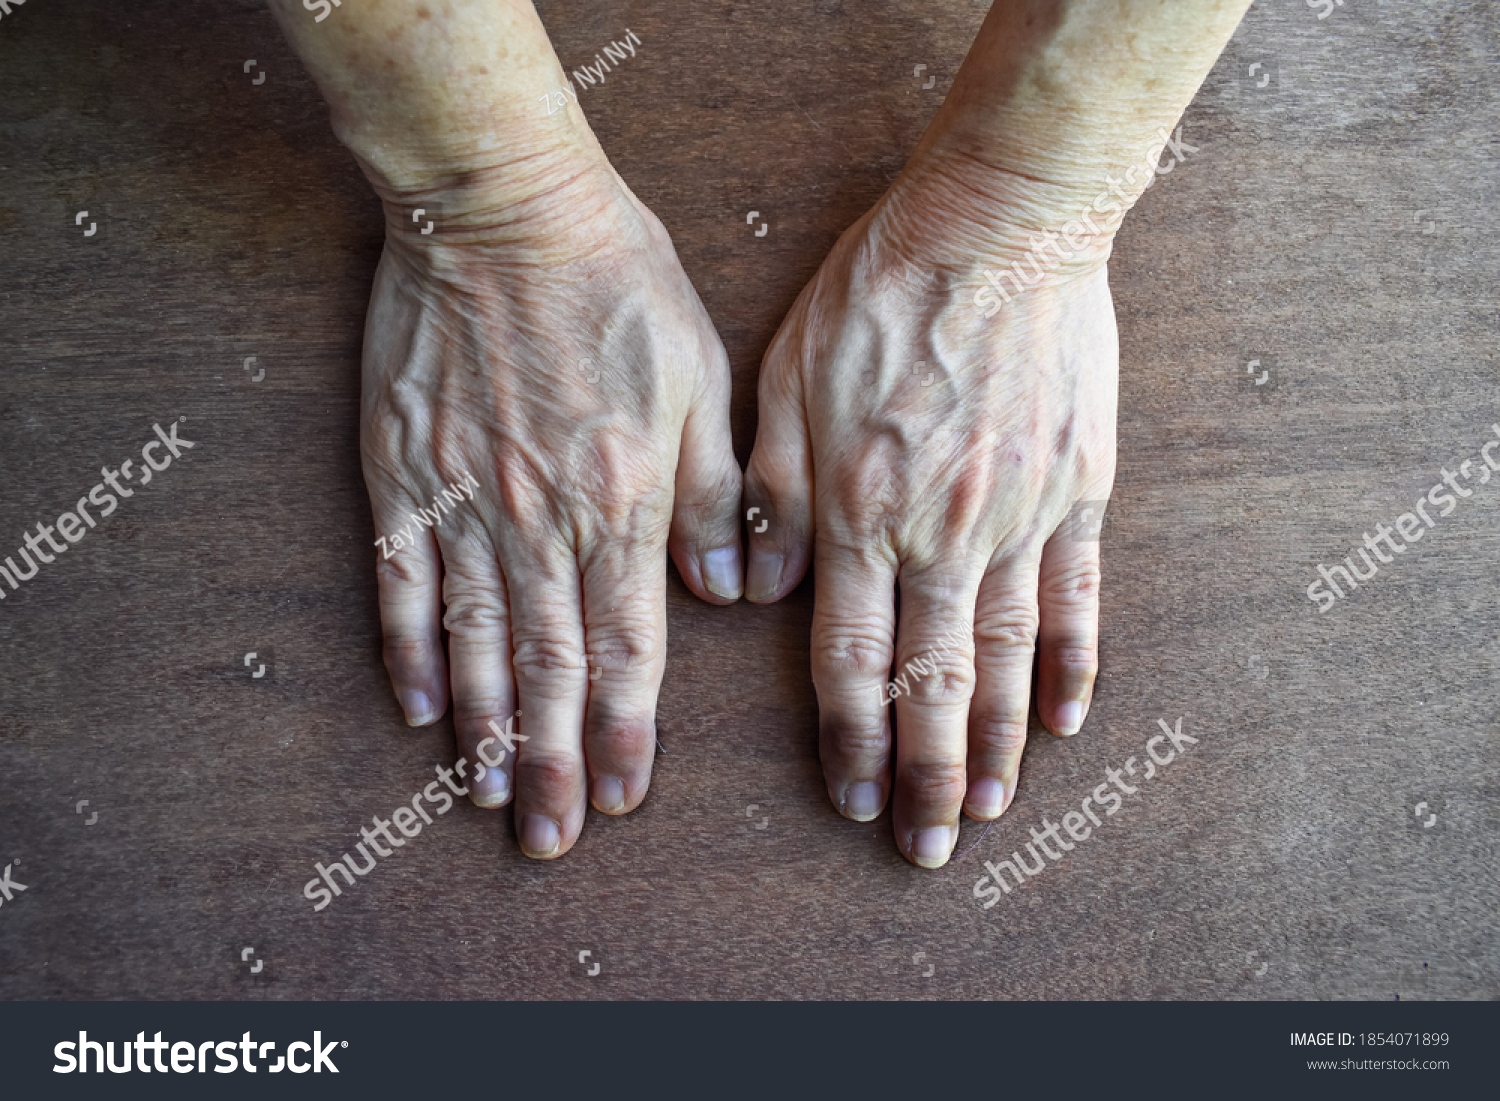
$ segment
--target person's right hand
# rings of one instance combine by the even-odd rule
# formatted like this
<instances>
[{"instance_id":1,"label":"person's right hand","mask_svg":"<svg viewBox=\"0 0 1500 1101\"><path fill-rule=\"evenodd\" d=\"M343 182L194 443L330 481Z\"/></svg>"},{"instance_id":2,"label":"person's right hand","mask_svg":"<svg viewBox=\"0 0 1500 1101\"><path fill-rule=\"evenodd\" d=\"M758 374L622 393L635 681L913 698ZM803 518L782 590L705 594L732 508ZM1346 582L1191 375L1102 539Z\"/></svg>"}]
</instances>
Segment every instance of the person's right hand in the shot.
<instances>
[{"instance_id":1,"label":"person's right hand","mask_svg":"<svg viewBox=\"0 0 1500 1101\"><path fill-rule=\"evenodd\" d=\"M656 749L654 715L666 648L664 549L669 549L688 587L708 602L727 604L741 596L740 473L729 442L729 368L724 349L661 224L633 195L603 159L571 153L529 161L527 199L511 203L488 191L482 176L448 189L403 193L381 188L389 223L365 329L361 454L378 536L389 541L376 555L386 665L409 724L432 724L452 701L459 754L473 766L481 743L520 710L518 749L469 788L480 806L514 805L523 852L545 859L567 852L581 832L587 798L602 813L623 814L642 802ZM429 529L413 517L470 474L477 486ZM484 752L493 761L505 746L494 738Z\"/></svg>"}]
</instances>

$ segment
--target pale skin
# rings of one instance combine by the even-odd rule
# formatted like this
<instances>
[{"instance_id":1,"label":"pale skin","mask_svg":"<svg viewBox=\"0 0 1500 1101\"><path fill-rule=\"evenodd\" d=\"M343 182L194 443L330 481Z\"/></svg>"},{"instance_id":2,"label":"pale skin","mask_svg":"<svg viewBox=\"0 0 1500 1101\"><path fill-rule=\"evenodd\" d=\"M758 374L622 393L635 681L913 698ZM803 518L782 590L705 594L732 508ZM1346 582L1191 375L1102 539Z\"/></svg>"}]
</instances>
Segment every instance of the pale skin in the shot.
<instances>
[{"instance_id":1,"label":"pale skin","mask_svg":"<svg viewBox=\"0 0 1500 1101\"><path fill-rule=\"evenodd\" d=\"M842 237L786 317L761 366L760 425L742 500L771 521L741 558L741 476L728 440L728 357L662 226L610 167L576 103L547 115L541 100L568 82L527 0L360 0L318 24L297 0L271 0L277 17L330 103L335 129L384 201L388 231L365 330L362 455L379 535L410 528L410 514L471 472L476 496L377 567L387 670L410 724L428 725L453 706L459 754L465 757L519 709L526 741L470 790L479 806L514 805L522 851L547 860L575 844L588 806L626 814L646 796L654 751L654 714L666 646L664 551L694 594L713 603L780 600L817 563L812 659L825 781L835 807L860 822L893 805L897 846L915 865L940 867L951 855L961 814L992 820L1014 799L1037 665L1037 716L1056 735L1082 727L1097 670L1099 547L1059 530L1076 503L1108 499L1114 476L1118 348L1106 266L1117 218L989 318L973 299L986 271L1002 269L1086 208L1113 180L1126 207L1146 185L1119 180L1174 125L1248 7L1249 0L998 0L923 140L888 193ZM889 704L891 670L916 658L936 667ZM423 236L411 216L420 207L436 228Z\"/></svg>"}]
</instances>

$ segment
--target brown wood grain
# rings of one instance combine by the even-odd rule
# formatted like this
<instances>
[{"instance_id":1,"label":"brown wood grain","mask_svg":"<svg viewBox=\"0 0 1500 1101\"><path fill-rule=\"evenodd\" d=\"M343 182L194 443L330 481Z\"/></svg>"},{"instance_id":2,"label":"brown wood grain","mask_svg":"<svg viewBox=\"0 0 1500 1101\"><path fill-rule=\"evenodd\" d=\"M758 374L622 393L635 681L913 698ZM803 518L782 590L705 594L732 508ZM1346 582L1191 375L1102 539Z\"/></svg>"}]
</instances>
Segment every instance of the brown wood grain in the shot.
<instances>
[{"instance_id":1,"label":"brown wood grain","mask_svg":"<svg viewBox=\"0 0 1500 1101\"><path fill-rule=\"evenodd\" d=\"M175 417L196 448L0 605L0 859L28 889L0 907L0 998L1493 998L1497 996L1497 564L1500 480L1482 487L1374 580L1321 616L1303 594L1315 574L1482 446L1500 416L1497 394L1497 30L1491 3L1350 2L1324 21L1294 0L1254 8L1183 120L1193 152L1127 219L1111 266L1122 340L1119 477L1104 545L1102 676L1088 726L1068 742L1034 728L1017 802L977 848L934 874L909 866L894 849L888 817L863 826L841 820L823 793L808 658L812 580L779 606L706 607L672 577L659 758L647 803L622 821L593 814L572 854L546 865L519 857L509 815L460 806L318 914L300 892L315 862L337 859L373 814L389 815L453 758L451 725L406 729L382 670L369 508L357 454L360 331L382 230L378 204L327 126L326 109L260 4L32 2L0 20L0 556ZM899 171L968 49L984 3L541 3L563 65L580 64L630 27L642 45L580 104L625 180L664 220L731 354L736 454L749 457L760 354L826 251ZM1198 742L1085 843L986 912L970 896L974 879L1083 797L1177 717ZM1276 364L1276 389L1255 391L1242 378L1252 357ZM255 682L241 662L248 651L275 655L270 675ZM1256 60L1276 66L1266 90L1240 76ZM591 979L569 963L584 948L603 966ZM744 219L753 209L772 227L759 239Z\"/></svg>"}]
</instances>

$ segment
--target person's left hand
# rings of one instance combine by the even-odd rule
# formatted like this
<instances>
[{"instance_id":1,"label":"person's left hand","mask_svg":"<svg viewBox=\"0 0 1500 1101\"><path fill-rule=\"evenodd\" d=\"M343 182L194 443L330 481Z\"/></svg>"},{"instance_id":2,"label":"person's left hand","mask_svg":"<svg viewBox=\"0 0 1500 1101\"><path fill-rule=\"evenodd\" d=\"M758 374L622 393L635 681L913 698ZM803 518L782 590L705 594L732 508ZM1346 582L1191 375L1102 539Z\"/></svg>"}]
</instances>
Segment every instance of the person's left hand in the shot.
<instances>
[{"instance_id":1,"label":"person's left hand","mask_svg":"<svg viewBox=\"0 0 1500 1101\"><path fill-rule=\"evenodd\" d=\"M1027 729L1034 654L1040 651L1039 714L1054 734L1072 734L1083 724L1097 667L1099 548L1064 520L1080 501L1101 509L1114 481L1118 347L1102 241L1070 269L1044 275L989 320L973 299L985 266L1005 266L1028 249L1028 230L986 213L981 221L962 173L928 164L909 169L879 204L845 233L791 310L764 359L759 389L761 425L746 476L746 504L759 507L770 522L765 533L751 532L746 596L761 603L785 596L817 559L811 666L820 708L820 749L829 796L844 815L860 822L877 817L890 794L891 697L896 715L894 830L903 855L926 868L946 863L957 837L960 807L977 819L995 819L1013 799ZM1034 205L1013 208L1018 221L1039 213ZM895 591L902 595L898 633Z\"/></svg>"}]
</instances>

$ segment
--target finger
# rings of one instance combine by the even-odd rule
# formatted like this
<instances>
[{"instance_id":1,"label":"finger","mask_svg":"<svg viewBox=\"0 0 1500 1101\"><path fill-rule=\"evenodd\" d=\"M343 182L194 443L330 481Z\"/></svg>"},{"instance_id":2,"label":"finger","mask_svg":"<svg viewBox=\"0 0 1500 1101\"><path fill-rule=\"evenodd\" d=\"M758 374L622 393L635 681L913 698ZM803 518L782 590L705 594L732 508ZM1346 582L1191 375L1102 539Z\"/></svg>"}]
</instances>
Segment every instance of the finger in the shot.
<instances>
[{"instance_id":1,"label":"finger","mask_svg":"<svg viewBox=\"0 0 1500 1101\"><path fill-rule=\"evenodd\" d=\"M701 598L715 604L733 603L744 593L744 573L739 516L742 485L741 471L732 450L729 416L728 364L724 361L716 365L704 394L690 409L684 425L676 475L674 511L669 546L673 560L688 587ZM722 361L722 347L716 349Z\"/></svg>"},{"instance_id":2,"label":"finger","mask_svg":"<svg viewBox=\"0 0 1500 1101\"><path fill-rule=\"evenodd\" d=\"M585 778L581 736L587 685L579 578L576 561L568 549L534 532L515 533L527 541L503 548L501 565L511 606L512 666L521 711L514 778L516 827L523 853L534 858L549 859L564 854L576 840L585 815Z\"/></svg>"},{"instance_id":3,"label":"finger","mask_svg":"<svg viewBox=\"0 0 1500 1101\"><path fill-rule=\"evenodd\" d=\"M439 719L448 707L447 675L441 644L441 569L437 544L429 529L412 519L419 506L403 491L372 484L370 490L377 535L385 539L376 546L376 570L383 638L383 660L409 726L425 726Z\"/></svg>"},{"instance_id":4,"label":"finger","mask_svg":"<svg viewBox=\"0 0 1500 1101\"><path fill-rule=\"evenodd\" d=\"M972 817L982 820L997 818L1015 797L1021 756L1027 737L1030 691L1037 632L1037 552L1027 550L993 562L980 584L975 606L975 694L970 709L965 810Z\"/></svg>"},{"instance_id":5,"label":"finger","mask_svg":"<svg viewBox=\"0 0 1500 1101\"><path fill-rule=\"evenodd\" d=\"M901 615L897 646L896 701L896 783L894 819L897 842L909 861L933 869L947 863L956 839L966 787L967 718L974 687L974 658L969 632L982 565L952 558L915 568L903 567L900 575Z\"/></svg>"},{"instance_id":6,"label":"finger","mask_svg":"<svg viewBox=\"0 0 1500 1101\"><path fill-rule=\"evenodd\" d=\"M1066 736L1078 732L1088 711L1098 670L1098 641L1100 562L1099 541L1078 539L1078 526L1065 524L1047 542L1042 555L1039 582L1038 712L1042 722L1056 734Z\"/></svg>"},{"instance_id":7,"label":"finger","mask_svg":"<svg viewBox=\"0 0 1500 1101\"><path fill-rule=\"evenodd\" d=\"M588 697L583 729L583 744L592 806L605 814L623 814L635 808L645 796L649 783L656 742L655 716L658 691L664 670L666 646L666 573L661 539L645 538L637 542L606 542L584 567L583 590L585 642L589 667Z\"/></svg>"},{"instance_id":8,"label":"finger","mask_svg":"<svg viewBox=\"0 0 1500 1101\"><path fill-rule=\"evenodd\" d=\"M889 763L891 734L886 685L891 666L895 633L894 610L895 565L893 557L872 546L849 547L818 539L817 572L811 645L811 670L818 701L820 755L829 796L843 815L861 823L876 818L886 803L890 786Z\"/></svg>"},{"instance_id":9,"label":"finger","mask_svg":"<svg viewBox=\"0 0 1500 1101\"><path fill-rule=\"evenodd\" d=\"M763 361L759 387L759 421L756 441L745 476L745 495L749 548L745 594L751 602L766 603L780 599L800 582L811 559L813 531L811 508L813 475L805 412L796 373L789 362L778 357L775 342Z\"/></svg>"},{"instance_id":10,"label":"finger","mask_svg":"<svg viewBox=\"0 0 1500 1101\"><path fill-rule=\"evenodd\" d=\"M459 535L451 540L456 525L451 523L440 529L445 566L444 597L456 745L459 758L470 764L467 786L471 800L480 807L497 808L512 801L515 754L507 751L498 734L516 711L516 691L511 669L511 645L507 600L498 562L488 539L478 535Z\"/></svg>"}]
</instances>

